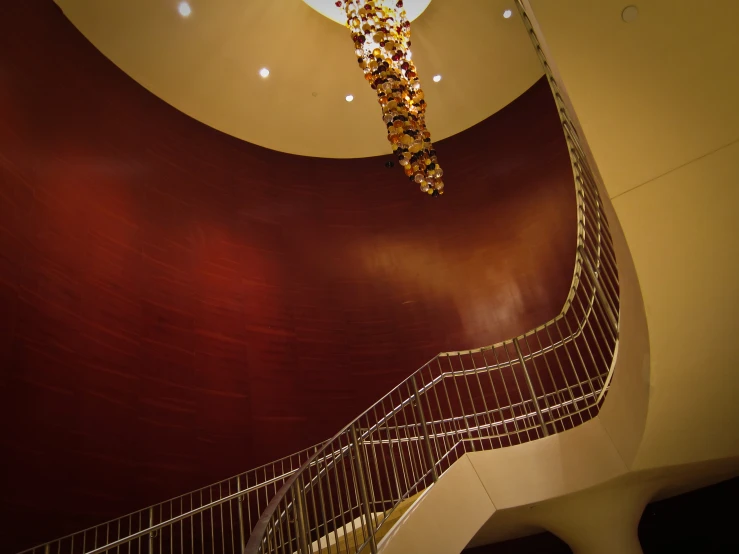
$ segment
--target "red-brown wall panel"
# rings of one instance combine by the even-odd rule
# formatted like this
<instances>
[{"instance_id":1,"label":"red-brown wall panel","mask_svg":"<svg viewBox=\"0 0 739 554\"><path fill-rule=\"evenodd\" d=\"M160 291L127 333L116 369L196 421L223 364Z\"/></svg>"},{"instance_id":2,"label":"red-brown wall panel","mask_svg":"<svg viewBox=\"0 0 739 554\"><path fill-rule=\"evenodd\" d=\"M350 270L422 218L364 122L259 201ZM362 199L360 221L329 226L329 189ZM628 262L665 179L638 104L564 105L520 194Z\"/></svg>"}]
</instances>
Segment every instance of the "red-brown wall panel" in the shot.
<instances>
[{"instance_id":1,"label":"red-brown wall panel","mask_svg":"<svg viewBox=\"0 0 739 554\"><path fill-rule=\"evenodd\" d=\"M478 346L515 335L557 314L565 298L574 265L575 201L568 156L546 82L540 82L504 110L463 133L438 143L448 190L443 199L426 198L396 169L386 170L383 158L347 160L313 159L273 152L226 136L179 113L128 78L81 36L50 0L27 0L4 5L0 28L0 384L2 388L3 544L13 550L221 478L325 439L438 351ZM284 132L310 133L310 129L288 129Z\"/></svg>"}]
</instances>

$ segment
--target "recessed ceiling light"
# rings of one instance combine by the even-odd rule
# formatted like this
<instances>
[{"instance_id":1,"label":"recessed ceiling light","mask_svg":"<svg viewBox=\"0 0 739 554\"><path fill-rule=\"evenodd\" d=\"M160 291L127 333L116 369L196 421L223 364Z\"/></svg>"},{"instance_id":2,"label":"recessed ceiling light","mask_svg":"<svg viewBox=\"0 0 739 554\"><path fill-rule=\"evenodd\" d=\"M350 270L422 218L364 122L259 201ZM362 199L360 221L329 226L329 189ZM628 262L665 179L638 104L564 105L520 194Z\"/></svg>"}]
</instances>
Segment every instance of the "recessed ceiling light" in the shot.
<instances>
[{"instance_id":1,"label":"recessed ceiling light","mask_svg":"<svg viewBox=\"0 0 739 554\"><path fill-rule=\"evenodd\" d=\"M438 74L433 76L433 80L434 82L438 82L441 81L442 77L440 74Z\"/></svg>"},{"instance_id":2,"label":"recessed ceiling light","mask_svg":"<svg viewBox=\"0 0 739 554\"><path fill-rule=\"evenodd\" d=\"M508 9L506 9L503 13L503 17L506 19L510 18L512 15L512 10Z\"/></svg>"},{"instance_id":3,"label":"recessed ceiling light","mask_svg":"<svg viewBox=\"0 0 739 554\"><path fill-rule=\"evenodd\" d=\"M347 102L352 102L354 98L353 95L347 95L345 99L346 99Z\"/></svg>"},{"instance_id":4,"label":"recessed ceiling light","mask_svg":"<svg viewBox=\"0 0 739 554\"><path fill-rule=\"evenodd\" d=\"M265 68L262 68L259 72L259 73L262 78L266 78L268 77L270 73L269 69Z\"/></svg>"},{"instance_id":5,"label":"recessed ceiling light","mask_svg":"<svg viewBox=\"0 0 739 554\"><path fill-rule=\"evenodd\" d=\"M180 15L184 17L188 17L191 13L192 12L191 7L188 2L179 2L178 9Z\"/></svg>"},{"instance_id":6,"label":"recessed ceiling light","mask_svg":"<svg viewBox=\"0 0 739 554\"><path fill-rule=\"evenodd\" d=\"M623 9L622 14L622 21L629 23L635 21L638 17L638 9L635 5L630 5Z\"/></svg>"}]
</instances>

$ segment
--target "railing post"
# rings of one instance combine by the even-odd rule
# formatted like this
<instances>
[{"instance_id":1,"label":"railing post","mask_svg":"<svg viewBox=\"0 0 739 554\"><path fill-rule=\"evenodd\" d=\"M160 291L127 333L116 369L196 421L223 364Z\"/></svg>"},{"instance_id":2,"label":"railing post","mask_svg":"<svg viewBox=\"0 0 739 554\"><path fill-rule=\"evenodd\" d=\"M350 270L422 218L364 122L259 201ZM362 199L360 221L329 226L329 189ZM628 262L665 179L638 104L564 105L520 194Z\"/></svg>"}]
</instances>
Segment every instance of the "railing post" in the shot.
<instances>
[{"instance_id":1,"label":"railing post","mask_svg":"<svg viewBox=\"0 0 739 554\"><path fill-rule=\"evenodd\" d=\"M439 479L436 471L435 462L433 457L428 429L420 401L420 396L415 377L415 375L411 375L411 380L414 398L413 402L415 406L420 423L423 434L426 454L434 483Z\"/></svg>"},{"instance_id":2,"label":"railing post","mask_svg":"<svg viewBox=\"0 0 739 554\"><path fill-rule=\"evenodd\" d=\"M600 285L600 281L596 276L592 266L582 247L583 246L578 246L578 251L584 263L588 275L592 282L601 305L606 313L614 333L614 336L618 337L618 324L610 305Z\"/></svg>"},{"instance_id":3,"label":"railing post","mask_svg":"<svg viewBox=\"0 0 739 554\"><path fill-rule=\"evenodd\" d=\"M518 338L514 338L513 341L524 375L527 385L533 400L534 406L538 416L543 433L545 437L549 435L542 413L538 404L537 397L533 387L533 384L526 368L522 352L519 343Z\"/></svg>"},{"instance_id":4,"label":"railing post","mask_svg":"<svg viewBox=\"0 0 739 554\"><path fill-rule=\"evenodd\" d=\"M242 505L244 500L244 495L237 497L237 503L239 523L241 552L243 553L245 546L244 526L243 521L243 509ZM241 492L240 477L241 476L237 476L237 492ZM251 522L248 523L251 525Z\"/></svg>"},{"instance_id":5,"label":"railing post","mask_svg":"<svg viewBox=\"0 0 739 554\"><path fill-rule=\"evenodd\" d=\"M304 554L309 554L312 552L308 547L308 542L307 515L305 509L305 504L303 501L303 490L304 490L302 478L298 478L295 482L293 491L294 497L295 515L296 537L298 543L298 551Z\"/></svg>"},{"instance_id":6,"label":"railing post","mask_svg":"<svg viewBox=\"0 0 739 554\"><path fill-rule=\"evenodd\" d=\"M359 483L360 500L363 506L365 521L365 537L369 536L369 540L370 550L372 554L377 553L377 548L375 540L374 529L372 524L370 507L367 493L361 453L359 450L359 445L355 423L350 426L351 432L351 440L355 455L350 452L351 462L355 464L355 470Z\"/></svg>"},{"instance_id":7,"label":"railing post","mask_svg":"<svg viewBox=\"0 0 739 554\"><path fill-rule=\"evenodd\" d=\"M153 544L155 533L150 531L148 542L149 547L148 554L154 554L154 544ZM154 523L154 511L153 507L149 507L149 528L153 527Z\"/></svg>"}]
</instances>

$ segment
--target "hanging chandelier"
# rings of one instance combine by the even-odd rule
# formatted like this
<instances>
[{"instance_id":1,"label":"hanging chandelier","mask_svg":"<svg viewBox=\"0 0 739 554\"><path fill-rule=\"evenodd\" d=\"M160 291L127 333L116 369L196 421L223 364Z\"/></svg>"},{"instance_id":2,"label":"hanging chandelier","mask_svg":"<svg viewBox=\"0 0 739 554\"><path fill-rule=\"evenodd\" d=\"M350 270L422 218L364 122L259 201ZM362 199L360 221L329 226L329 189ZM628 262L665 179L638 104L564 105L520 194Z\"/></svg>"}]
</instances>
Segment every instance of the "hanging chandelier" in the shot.
<instances>
[{"instance_id":1,"label":"hanging chandelier","mask_svg":"<svg viewBox=\"0 0 739 554\"><path fill-rule=\"evenodd\" d=\"M439 164L425 121L426 103L415 66L411 59L410 24L402 0L336 0L336 7L345 9L347 25L351 32L359 65L372 89L376 91L388 132L388 139L406 175L423 192L432 196L444 195L443 171Z\"/></svg>"}]
</instances>

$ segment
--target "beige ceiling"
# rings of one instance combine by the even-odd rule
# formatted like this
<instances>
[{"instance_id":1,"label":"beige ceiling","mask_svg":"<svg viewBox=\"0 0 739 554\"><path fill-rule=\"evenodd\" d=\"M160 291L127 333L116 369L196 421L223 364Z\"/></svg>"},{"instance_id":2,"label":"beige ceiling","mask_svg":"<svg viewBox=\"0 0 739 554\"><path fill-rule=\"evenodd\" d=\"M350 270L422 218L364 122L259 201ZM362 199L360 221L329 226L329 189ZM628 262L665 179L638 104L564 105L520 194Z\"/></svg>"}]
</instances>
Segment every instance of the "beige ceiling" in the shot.
<instances>
[{"instance_id":1,"label":"beige ceiling","mask_svg":"<svg viewBox=\"0 0 739 554\"><path fill-rule=\"evenodd\" d=\"M685 0L638 0L639 19L625 24L619 14L628 0L530 0L579 118L630 247L646 308L650 346L650 395L646 429L635 464L640 469L739 456L739 349L737 345L739 293L739 75L737 68L739 4L738 0L715 0L707 4Z\"/></svg>"},{"instance_id":2,"label":"beige ceiling","mask_svg":"<svg viewBox=\"0 0 739 554\"><path fill-rule=\"evenodd\" d=\"M348 30L319 14L301 0L190 0L192 15L183 19L177 12L178 0L55 0L74 25L108 58L143 86L179 110L212 127L255 144L280 151L311 156L347 158L391 153L375 96L357 66ZM540 77L541 69L518 16L505 20L501 12L514 6L511 0L434 0L413 25L412 50L429 104L427 120L434 141L449 137L481 121L514 100ZM271 70L270 76L263 80L257 72L264 66ZM436 84L430 78L439 72L444 77ZM345 102L346 94L354 95L354 102Z\"/></svg>"}]
</instances>

